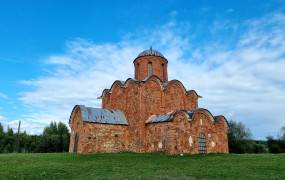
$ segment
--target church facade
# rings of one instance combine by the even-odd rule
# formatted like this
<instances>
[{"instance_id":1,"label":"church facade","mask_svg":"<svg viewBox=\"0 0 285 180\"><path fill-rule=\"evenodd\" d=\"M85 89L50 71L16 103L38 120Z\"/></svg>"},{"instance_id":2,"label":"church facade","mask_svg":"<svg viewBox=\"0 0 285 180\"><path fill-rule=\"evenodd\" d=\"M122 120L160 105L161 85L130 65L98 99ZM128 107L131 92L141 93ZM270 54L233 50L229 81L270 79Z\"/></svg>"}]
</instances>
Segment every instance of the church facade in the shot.
<instances>
[{"instance_id":1,"label":"church facade","mask_svg":"<svg viewBox=\"0 0 285 180\"><path fill-rule=\"evenodd\" d=\"M199 107L198 102L200 97L195 90L186 90L182 83L177 80L168 80L168 75L167 71L168 61L161 53L152 49L141 52L133 62L135 70L135 77L122 81L117 80L111 85L110 89L105 89L102 93L100 99L102 99L102 108L97 108L87 107L83 105L76 105L73 109L69 121L71 131L69 151L81 153L110 152L121 152L125 151L138 152L162 152L170 154L187 153L228 153L228 143L227 134L228 126L226 118L221 115L217 116L213 116L209 110Z\"/></svg>"}]
</instances>

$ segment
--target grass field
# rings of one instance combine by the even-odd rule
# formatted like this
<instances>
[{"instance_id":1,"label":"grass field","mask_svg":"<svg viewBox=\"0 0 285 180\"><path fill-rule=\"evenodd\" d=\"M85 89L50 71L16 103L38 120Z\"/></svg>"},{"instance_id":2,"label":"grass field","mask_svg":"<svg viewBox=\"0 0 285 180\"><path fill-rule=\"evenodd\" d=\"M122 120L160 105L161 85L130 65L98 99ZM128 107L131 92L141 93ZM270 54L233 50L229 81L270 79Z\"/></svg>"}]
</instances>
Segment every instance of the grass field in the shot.
<instances>
[{"instance_id":1,"label":"grass field","mask_svg":"<svg viewBox=\"0 0 285 180\"><path fill-rule=\"evenodd\" d=\"M241 155L233 154L228 155L222 154L195 155L173 156L169 156L161 154L140 154L130 153L108 154L97 154L83 155L63 153L57 153L53 154L0 154L0 178L3 179L90 179L285 179L285 154L245 154Z\"/></svg>"}]
</instances>

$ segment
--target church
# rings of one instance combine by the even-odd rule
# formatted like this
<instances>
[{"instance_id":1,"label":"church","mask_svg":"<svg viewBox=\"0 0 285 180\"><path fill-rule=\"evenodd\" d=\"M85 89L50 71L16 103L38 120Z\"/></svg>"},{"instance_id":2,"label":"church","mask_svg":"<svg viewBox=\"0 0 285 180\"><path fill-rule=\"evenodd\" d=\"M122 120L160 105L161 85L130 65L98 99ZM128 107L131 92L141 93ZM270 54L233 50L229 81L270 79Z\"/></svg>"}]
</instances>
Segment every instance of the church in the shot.
<instances>
[{"instance_id":1,"label":"church","mask_svg":"<svg viewBox=\"0 0 285 180\"><path fill-rule=\"evenodd\" d=\"M102 100L102 108L87 107L83 105L76 105L73 109L70 116L69 123L71 130L69 152L87 153L134 152L143 153L152 152L160 152L169 154L192 153L228 153L228 139L227 135L228 127L227 121L225 117L221 115L215 116L208 110L198 106L198 101L201 96L194 90L186 90L183 84L177 80L168 80L168 60L159 52L151 48L142 52L133 60L134 70L134 78L129 78L124 81L116 80L109 89L104 90L99 98Z\"/></svg>"}]
</instances>

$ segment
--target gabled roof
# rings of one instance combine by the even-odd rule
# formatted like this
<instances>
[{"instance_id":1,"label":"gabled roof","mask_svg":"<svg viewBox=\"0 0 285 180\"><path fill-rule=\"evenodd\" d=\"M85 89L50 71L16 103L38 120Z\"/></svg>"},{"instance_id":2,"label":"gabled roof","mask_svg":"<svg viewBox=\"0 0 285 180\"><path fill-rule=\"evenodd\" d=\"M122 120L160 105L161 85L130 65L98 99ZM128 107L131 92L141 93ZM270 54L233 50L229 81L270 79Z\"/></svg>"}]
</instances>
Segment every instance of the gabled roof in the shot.
<instances>
[{"instance_id":1,"label":"gabled roof","mask_svg":"<svg viewBox=\"0 0 285 180\"><path fill-rule=\"evenodd\" d=\"M115 110L99 108L86 107L83 105L76 105L73 110L70 117L69 123L70 123L76 110L79 109L81 112L82 120L85 122L95 123L106 124L126 125L128 124L128 123L125 116L123 112L119 110Z\"/></svg>"}]
</instances>

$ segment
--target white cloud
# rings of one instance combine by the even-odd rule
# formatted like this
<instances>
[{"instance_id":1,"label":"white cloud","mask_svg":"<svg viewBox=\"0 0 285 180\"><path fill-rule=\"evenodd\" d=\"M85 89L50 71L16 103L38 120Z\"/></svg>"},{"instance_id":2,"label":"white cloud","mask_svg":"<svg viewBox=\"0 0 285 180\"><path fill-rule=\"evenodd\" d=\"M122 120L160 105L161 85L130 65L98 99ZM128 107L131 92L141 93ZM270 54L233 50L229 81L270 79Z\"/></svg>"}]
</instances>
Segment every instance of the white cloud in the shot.
<instances>
[{"instance_id":1,"label":"white cloud","mask_svg":"<svg viewBox=\"0 0 285 180\"><path fill-rule=\"evenodd\" d=\"M138 53L151 45L163 53L169 60L169 73L170 79L174 78L182 81L190 89L195 89L203 97L200 104L216 114L224 114L227 118L243 122L252 130L255 137L262 138L271 134L275 135L281 126L285 124L283 112L285 108L285 81L284 77L285 61L285 35L284 14L276 13L262 18L248 21L242 25L242 34L231 47L224 43L210 42L204 45L196 46L197 42L191 39L192 33L187 23L180 24L173 21L161 27L145 31L140 34L130 34L121 41L116 43L99 44L85 40L78 39L68 43L66 53L49 56L46 61L46 74L35 79L23 81L25 85L33 87L33 91L22 92L20 100L31 110L31 114L26 114L24 118L27 130L34 133L52 120L67 122L72 108L76 104L84 104L88 106L99 107L101 102L97 98L104 88L109 88L115 79L124 80L133 76L133 68L132 61ZM225 35L224 42L228 41Z\"/></svg>"},{"instance_id":2,"label":"white cloud","mask_svg":"<svg viewBox=\"0 0 285 180\"><path fill-rule=\"evenodd\" d=\"M22 120L16 119L18 120L13 120L5 123L4 126L9 126L9 128L12 128L14 132L17 132L18 130L19 123L21 120L20 128L20 132L28 131L29 132L33 134L41 134L43 130L43 127L46 127L47 125L48 124L42 121L35 121L32 119L27 119L29 118ZM43 118L43 119L47 120L44 118Z\"/></svg>"}]
</instances>

